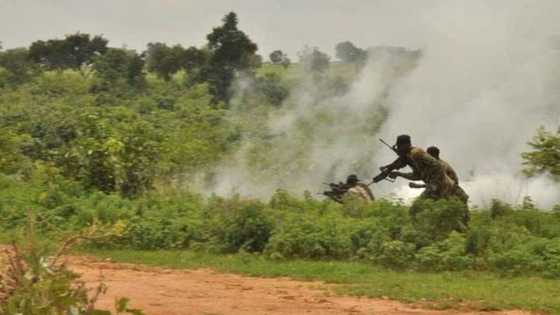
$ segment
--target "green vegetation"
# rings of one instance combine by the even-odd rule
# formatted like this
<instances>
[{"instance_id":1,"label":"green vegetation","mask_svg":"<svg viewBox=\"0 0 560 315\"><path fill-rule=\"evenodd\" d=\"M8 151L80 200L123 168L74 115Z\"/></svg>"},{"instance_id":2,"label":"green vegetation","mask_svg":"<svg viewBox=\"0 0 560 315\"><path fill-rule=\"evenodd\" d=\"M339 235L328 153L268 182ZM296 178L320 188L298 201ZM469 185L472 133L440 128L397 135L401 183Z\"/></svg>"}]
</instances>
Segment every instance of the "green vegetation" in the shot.
<instances>
[{"instance_id":1,"label":"green vegetation","mask_svg":"<svg viewBox=\"0 0 560 315\"><path fill-rule=\"evenodd\" d=\"M532 176L545 173L551 174L557 181L560 177L560 167L558 161L560 158L560 129L555 133L550 132L540 127L532 142L529 143L533 150L532 152L527 152L522 154L526 168L525 170L528 175Z\"/></svg>"},{"instance_id":2,"label":"green vegetation","mask_svg":"<svg viewBox=\"0 0 560 315\"><path fill-rule=\"evenodd\" d=\"M70 270L61 256L67 254L71 247L83 240L107 237L94 226L66 239L57 250L53 250L49 241L39 241L35 232L35 220L32 213L28 213L27 224L24 229L23 238L18 245L14 242L10 248L5 250L3 263L0 267L0 315L15 315L24 314L28 315L61 314L90 315L111 315L112 312L98 309L95 305L99 297L106 292L107 288L102 282L90 292L85 283L79 279L80 275ZM128 308L128 298L120 298L115 301L116 314L144 315L141 310Z\"/></svg>"},{"instance_id":3,"label":"green vegetation","mask_svg":"<svg viewBox=\"0 0 560 315\"><path fill-rule=\"evenodd\" d=\"M518 307L559 311L552 279L560 279L560 212L539 210L529 200L515 207L496 200L489 209L475 209L468 231L458 228L464 206L452 200L419 204L415 221L411 221L408 207L396 201L379 200L369 206L352 202L342 205L313 198L309 192L299 198L279 189L268 201L235 196L226 198L198 193L220 181L220 167L232 160L243 160L255 187L269 177L281 181L297 175L319 173L329 177L335 170L323 169L312 154L313 146L327 146L340 137L340 130L331 128L334 119L348 124L346 141L363 144L363 135L373 135L380 129L388 113L383 104L359 113L362 123L352 125L348 108L334 105L332 100L345 95L365 63L364 51L346 41L336 47L341 62L331 62L329 56L315 48L305 48L294 65L280 49L269 56L273 64L263 64L255 43L238 26L237 16L230 12L207 36L208 43L201 48L151 43L145 53L110 47L104 37L77 33L61 39L34 42L30 47L0 51L0 229L5 239L26 225L28 209L38 218L37 231L48 239L100 224L113 227L120 235L107 242L94 242L89 248L118 259L182 267L209 265L224 270L263 275L286 275L345 283L344 292L412 300L424 298L453 303L463 300L478 301L485 307ZM532 144L535 151L523 154L529 175L544 173L558 176L558 136L541 130ZM295 119L288 135L270 127L268 117L293 118L285 113L299 105L291 96L295 88L311 90L305 98L310 105ZM397 78L414 67L420 52L401 49L402 59L394 59L387 75ZM374 149L368 148L351 159L353 169L365 169ZM188 252L168 251L161 262L153 253L130 250L180 250ZM65 286L74 278L69 274L62 274ZM215 253L235 255L217 257Z\"/></svg>"},{"instance_id":4,"label":"green vegetation","mask_svg":"<svg viewBox=\"0 0 560 315\"><path fill-rule=\"evenodd\" d=\"M229 199L216 197L205 199L195 194L168 191L146 193L133 199L80 189L78 184L46 170L43 178L36 178L33 185L24 184L8 177L0 177L0 212L2 216L0 227L7 233L11 233L25 222L27 214L19 209L33 209L42 225L37 226L40 232L48 235L78 230L93 224L111 225L122 232L120 237L109 243L99 243L96 247L146 249L193 249L219 253L249 252L280 260L293 258L359 260L395 269L427 271L455 271L466 270L489 271L504 275L531 275L560 279L560 216L555 212L538 211L528 202L519 207L513 207L496 201L490 209L473 212L469 231L465 233L454 232L455 225L448 223L462 219L462 204L455 201L426 202L413 223L410 219L407 207L398 203L380 200L368 206L350 203L343 206L327 201L295 198L280 190L267 202L236 197Z\"/></svg>"}]
</instances>

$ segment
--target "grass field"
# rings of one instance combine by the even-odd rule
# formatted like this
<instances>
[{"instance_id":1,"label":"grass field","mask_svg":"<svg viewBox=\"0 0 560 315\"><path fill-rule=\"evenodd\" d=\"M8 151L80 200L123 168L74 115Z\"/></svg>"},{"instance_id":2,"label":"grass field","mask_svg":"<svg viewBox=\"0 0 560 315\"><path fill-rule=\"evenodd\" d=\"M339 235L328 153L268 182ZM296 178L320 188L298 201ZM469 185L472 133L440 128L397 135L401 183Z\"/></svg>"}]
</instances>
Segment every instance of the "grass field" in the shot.
<instances>
[{"instance_id":1,"label":"grass field","mask_svg":"<svg viewBox=\"0 0 560 315\"><path fill-rule=\"evenodd\" d=\"M387 270L362 262L316 261L295 260L287 261L272 261L251 254L219 255L188 251L147 251L125 250L87 250L85 253L104 258L110 258L117 262L135 263L161 267L190 269L208 267L224 272L237 273L250 276L273 277L287 276L295 279L316 280L339 284L336 289L337 293L378 298L383 297L406 302L420 302L435 308L450 308L463 307L481 310L506 309L522 309L560 315L560 281L533 277L523 277L505 278L491 273L469 272L424 273L407 271L403 272Z\"/></svg>"}]
</instances>

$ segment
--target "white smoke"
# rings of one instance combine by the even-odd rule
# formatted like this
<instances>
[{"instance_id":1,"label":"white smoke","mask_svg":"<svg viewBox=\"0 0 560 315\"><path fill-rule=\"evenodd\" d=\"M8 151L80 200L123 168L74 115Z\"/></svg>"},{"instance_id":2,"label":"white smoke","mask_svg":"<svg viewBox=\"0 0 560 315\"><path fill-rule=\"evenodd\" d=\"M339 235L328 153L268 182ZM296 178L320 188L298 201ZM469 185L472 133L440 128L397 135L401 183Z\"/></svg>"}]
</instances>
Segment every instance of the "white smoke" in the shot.
<instances>
[{"instance_id":1,"label":"white smoke","mask_svg":"<svg viewBox=\"0 0 560 315\"><path fill-rule=\"evenodd\" d=\"M463 180L463 185L475 204L485 204L492 198L501 198L511 202L518 202L526 195L533 196L540 206L549 206L559 200L559 190L545 177L527 181L520 174L521 162L520 153L529 149L527 143L540 125L557 128L560 111L560 53L551 46L551 40L557 33L558 27L552 28L558 7L551 2L507 1L443 1L441 5L424 13L426 24L424 55L418 66L392 93L389 102L392 111L380 134L391 136L402 133L412 134L414 144L424 147L436 144L442 151L441 156L454 166ZM381 159L388 157L382 154Z\"/></svg>"},{"instance_id":2,"label":"white smoke","mask_svg":"<svg viewBox=\"0 0 560 315\"><path fill-rule=\"evenodd\" d=\"M369 180L376 169L371 163L371 158L379 148L372 143L372 137L386 117L382 106L392 86L397 83L399 78L413 67L419 53L400 49L377 49L374 55L360 71L345 93L334 95L329 90L335 89L330 81L312 74L300 73L303 79L291 92L291 96L279 110L269 112L264 123L259 130L270 140L262 141L262 135L254 136L255 132L246 134L243 144L240 149L230 161L221 165L216 172L217 176L211 190L218 194L237 193L267 198L277 189L285 189L297 193L322 190L323 182L344 180L351 173L358 173L362 179ZM247 112L246 104L242 100L236 102L231 114L234 118L249 116L254 125L259 119L257 110ZM240 84L247 89L251 88L245 84ZM263 151L268 145L268 150Z\"/></svg>"},{"instance_id":3,"label":"white smoke","mask_svg":"<svg viewBox=\"0 0 560 315\"><path fill-rule=\"evenodd\" d=\"M414 36L423 40L422 55L415 68L411 66L410 51L387 49L371 50L369 61L344 95L320 98L325 87L312 80L307 80L292 90L289 100L277 111L267 114L264 126L272 137L269 154L263 157L268 161L255 170L255 162L249 159L254 149L253 138L247 138L236 155L216 171L217 176L212 190L219 194L238 193L266 198L277 189L282 188L298 192L317 189L324 181L344 178L347 174L354 173L367 180L375 174L377 166L391 162L395 155L376 141L380 135L392 143L398 134L411 134L414 144L423 147L436 144L441 150L441 157L451 163L458 172L464 187L474 204L485 206L493 197L516 203L529 194L539 206L548 207L560 200L558 187L544 176L527 181L521 174L520 153L529 150L527 143L540 125L556 129L560 121L560 52L551 42L560 32L560 26L557 22L560 3L553 1L457 1L441 0L437 5L418 13L422 15L424 23ZM410 189L403 180L393 184L383 182L372 187L376 196L393 196L409 199L420 192ZM379 130L374 127L385 113L389 115Z\"/></svg>"}]
</instances>

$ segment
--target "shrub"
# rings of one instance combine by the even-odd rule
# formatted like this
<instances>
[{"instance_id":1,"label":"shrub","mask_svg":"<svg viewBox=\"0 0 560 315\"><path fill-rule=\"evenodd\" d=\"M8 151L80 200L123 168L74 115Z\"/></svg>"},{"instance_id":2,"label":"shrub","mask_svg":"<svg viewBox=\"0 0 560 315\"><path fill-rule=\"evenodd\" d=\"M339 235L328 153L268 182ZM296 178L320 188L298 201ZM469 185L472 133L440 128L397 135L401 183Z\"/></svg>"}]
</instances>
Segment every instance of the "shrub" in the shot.
<instances>
[{"instance_id":1,"label":"shrub","mask_svg":"<svg viewBox=\"0 0 560 315\"><path fill-rule=\"evenodd\" d=\"M464 223L465 214L468 210L466 205L460 201L455 199L433 201L429 199L418 199L410 209L415 211L415 215L414 226L419 233L425 235L431 235L431 240L434 241L444 240L453 231L457 231L462 232L466 230Z\"/></svg>"},{"instance_id":2,"label":"shrub","mask_svg":"<svg viewBox=\"0 0 560 315\"><path fill-rule=\"evenodd\" d=\"M272 221L264 209L264 204L257 201L234 199L227 202L221 202L215 205L210 205L209 209L211 217L206 223L206 228L209 234L212 245L221 251L228 252L235 252L242 249L248 252L261 252L265 247L270 237L273 226Z\"/></svg>"},{"instance_id":3,"label":"shrub","mask_svg":"<svg viewBox=\"0 0 560 315\"><path fill-rule=\"evenodd\" d=\"M387 267L400 269L410 267L413 261L415 252L415 245L397 240L393 241L387 241L382 243L379 253L374 257L375 262Z\"/></svg>"},{"instance_id":4,"label":"shrub","mask_svg":"<svg viewBox=\"0 0 560 315\"><path fill-rule=\"evenodd\" d=\"M332 213L319 216L309 213L305 214L290 214L280 226L274 230L266 249L267 253L274 254L276 253L288 258L298 257L303 258L348 258L352 252L352 230L350 224L339 215Z\"/></svg>"},{"instance_id":5,"label":"shrub","mask_svg":"<svg viewBox=\"0 0 560 315\"><path fill-rule=\"evenodd\" d=\"M465 236L456 232L452 232L447 239L441 241L420 249L415 258L417 268L424 270L434 270L438 271L449 270L463 270L472 266L473 262L473 258L467 254L465 246L466 241Z\"/></svg>"},{"instance_id":6,"label":"shrub","mask_svg":"<svg viewBox=\"0 0 560 315\"><path fill-rule=\"evenodd\" d=\"M35 220L29 211L23 246L13 245L10 251L6 251L7 267L0 275L0 315L11 315L24 314L28 315L61 314L91 315L98 314L112 315L110 311L96 309L95 304L99 296L106 292L107 288L102 282L95 290L93 296L88 296L88 290L85 283L79 279L79 275L68 269L61 256L81 240L104 238L95 227L82 232L66 239L53 254L49 251L49 247L39 243L34 229ZM117 314L143 315L142 310L128 308L129 299L123 298L115 302Z\"/></svg>"}]
</instances>

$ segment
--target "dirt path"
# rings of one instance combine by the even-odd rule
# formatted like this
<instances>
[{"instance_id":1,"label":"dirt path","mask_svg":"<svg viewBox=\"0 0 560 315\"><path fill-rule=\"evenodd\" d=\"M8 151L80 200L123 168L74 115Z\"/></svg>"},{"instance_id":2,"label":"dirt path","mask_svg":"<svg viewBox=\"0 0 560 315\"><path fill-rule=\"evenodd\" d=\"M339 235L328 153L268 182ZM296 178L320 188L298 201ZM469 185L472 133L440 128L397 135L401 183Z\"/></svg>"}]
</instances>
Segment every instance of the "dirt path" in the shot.
<instances>
[{"instance_id":1,"label":"dirt path","mask_svg":"<svg viewBox=\"0 0 560 315\"><path fill-rule=\"evenodd\" d=\"M110 289L97 305L105 309L112 309L115 298L125 296L131 299L131 307L140 308L150 315L171 315L196 314L207 315L230 314L234 315L257 314L387 314L449 315L484 314L518 315L527 314L519 311L497 312L439 311L422 309L389 300L334 296L328 295L328 286L320 282L311 282L297 281L285 278L256 278L215 272L207 269L191 270L172 270L134 265L95 261L90 258L70 258L72 269L81 274L86 283L94 285L102 277Z\"/></svg>"}]
</instances>

